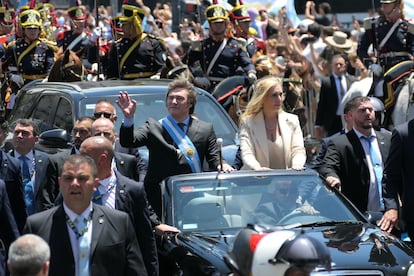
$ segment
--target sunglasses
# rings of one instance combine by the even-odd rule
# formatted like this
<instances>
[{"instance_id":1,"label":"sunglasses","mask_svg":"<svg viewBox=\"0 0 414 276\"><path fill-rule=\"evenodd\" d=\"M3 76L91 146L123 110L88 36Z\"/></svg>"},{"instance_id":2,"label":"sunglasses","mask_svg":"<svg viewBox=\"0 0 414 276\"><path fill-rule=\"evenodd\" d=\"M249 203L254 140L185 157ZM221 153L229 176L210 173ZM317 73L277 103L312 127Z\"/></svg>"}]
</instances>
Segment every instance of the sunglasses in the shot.
<instances>
[{"instance_id":1,"label":"sunglasses","mask_svg":"<svg viewBox=\"0 0 414 276\"><path fill-rule=\"evenodd\" d=\"M112 114L113 113L103 112L97 112L95 113L94 114L94 118L97 119L102 117L103 115L105 118L109 118L107 119L111 118Z\"/></svg>"}]
</instances>

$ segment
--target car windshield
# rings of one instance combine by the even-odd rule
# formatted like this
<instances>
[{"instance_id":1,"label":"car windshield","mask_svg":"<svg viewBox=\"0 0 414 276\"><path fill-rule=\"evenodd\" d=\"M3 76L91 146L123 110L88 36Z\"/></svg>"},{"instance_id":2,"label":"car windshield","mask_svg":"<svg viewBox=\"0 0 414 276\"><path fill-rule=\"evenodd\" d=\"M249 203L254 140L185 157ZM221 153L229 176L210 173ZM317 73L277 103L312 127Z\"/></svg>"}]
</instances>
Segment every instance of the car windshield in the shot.
<instances>
[{"instance_id":1,"label":"car windshield","mask_svg":"<svg viewBox=\"0 0 414 276\"><path fill-rule=\"evenodd\" d=\"M194 115L200 119L212 123L217 137L223 138L223 144L226 145L235 143L236 130L228 118L224 118L224 114L214 102L209 98L198 94L197 102ZM142 126L149 117L158 120L166 116L167 112L165 101L165 93L138 94L130 93L130 96L138 102L134 119L135 121L135 126ZM95 105L98 100L102 99L102 97L90 97L80 100L79 107L81 116L93 116ZM105 99L114 103L117 110L117 114L120 118L116 122L116 129L119 129L122 121L122 113L118 106L115 103L118 97L118 93L114 93L114 95L106 96Z\"/></svg>"},{"instance_id":2,"label":"car windshield","mask_svg":"<svg viewBox=\"0 0 414 276\"><path fill-rule=\"evenodd\" d=\"M273 227L281 226L285 227L289 226L318 223L329 223L333 221L356 222L361 219L354 210L334 192L328 189L317 175L264 175L260 176L256 175L236 177L221 179L189 179L181 178L177 181L173 181L169 186L172 190L172 212L173 224L183 231L223 230L233 228L240 228L252 223Z\"/></svg>"}]
</instances>

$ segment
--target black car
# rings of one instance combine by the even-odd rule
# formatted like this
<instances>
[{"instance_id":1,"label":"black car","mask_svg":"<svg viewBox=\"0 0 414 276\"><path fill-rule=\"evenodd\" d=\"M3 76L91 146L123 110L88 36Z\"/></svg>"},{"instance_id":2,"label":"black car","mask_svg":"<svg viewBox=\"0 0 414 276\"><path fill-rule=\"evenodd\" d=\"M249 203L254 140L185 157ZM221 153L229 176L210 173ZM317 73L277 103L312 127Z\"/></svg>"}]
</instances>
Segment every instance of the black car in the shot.
<instances>
[{"instance_id":1,"label":"black car","mask_svg":"<svg viewBox=\"0 0 414 276\"><path fill-rule=\"evenodd\" d=\"M231 272L229 267L223 258L236 233L248 224L259 225L268 232L280 229L286 229L294 231L305 231L307 235L316 238L328 247L332 260L330 271L319 270L316 275L414 275L413 257L414 251L405 243L396 237L379 229L368 218L374 218L376 214L361 214L350 201L337 190L328 187L315 171L273 170L269 171L240 171L228 173L206 173L174 176L165 180L163 219L165 223L176 226L182 232L163 240L159 247L159 255L163 262L170 265L166 271L174 271L174 275L227 275Z\"/></svg>"},{"instance_id":2,"label":"black car","mask_svg":"<svg viewBox=\"0 0 414 276\"><path fill-rule=\"evenodd\" d=\"M9 118L10 123L19 118L31 118L39 123L41 132L53 130L41 135L40 144L45 151L52 152L57 147L66 147L70 139L70 134L76 119L82 116L92 116L97 100L104 99L111 101L117 109L118 116L122 117L122 113L115 103L120 91L128 91L129 95L138 102L134 119L136 127L143 125L147 118L151 117L157 120L167 116L165 97L170 80L156 80L146 79L144 80L110 80L94 82L78 82L64 83L35 81L28 84L19 91L16 103ZM195 115L202 120L212 123L217 136L223 139L223 157L232 165L238 144L237 127L222 107L208 92L197 88L198 94ZM120 129L121 119L116 121L116 129ZM147 152L143 151L143 157L147 159ZM62 143L62 137L66 138Z\"/></svg>"}]
</instances>

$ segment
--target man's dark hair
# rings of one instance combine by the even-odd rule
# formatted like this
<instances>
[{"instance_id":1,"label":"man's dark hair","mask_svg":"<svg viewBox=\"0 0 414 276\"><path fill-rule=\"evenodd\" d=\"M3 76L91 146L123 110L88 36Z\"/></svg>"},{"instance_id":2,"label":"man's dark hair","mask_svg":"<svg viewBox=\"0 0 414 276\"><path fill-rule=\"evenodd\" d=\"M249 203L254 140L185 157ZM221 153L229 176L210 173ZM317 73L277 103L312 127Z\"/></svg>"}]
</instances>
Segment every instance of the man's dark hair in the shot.
<instances>
[{"instance_id":1,"label":"man's dark hair","mask_svg":"<svg viewBox=\"0 0 414 276\"><path fill-rule=\"evenodd\" d=\"M321 32L321 28L320 24L319 24L315 22L311 24L310 24L307 29L309 33L313 35L314 37L318 37L319 39Z\"/></svg>"},{"instance_id":2,"label":"man's dark hair","mask_svg":"<svg viewBox=\"0 0 414 276\"><path fill-rule=\"evenodd\" d=\"M25 127L27 127L31 126L33 129L33 136L38 136L40 131L38 124L31 119L22 118L17 120L13 123L13 129L19 124Z\"/></svg>"},{"instance_id":3,"label":"man's dark hair","mask_svg":"<svg viewBox=\"0 0 414 276\"><path fill-rule=\"evenodd\" d=\"M187 90L188 92L188 99L192 106L190 109L189 114L193 114L197 100L197 93L192 83L185 79L174 79L168 86L168 90L166 95L166 99L171 91L177 88L183 88Z\"/></svg>"},{"instance_id":4,"label":"man's dark hair","mask_svg":"<svg viewBox=\"0 0 414 276\"><path fill-rule=\"evenodd\" d=\"M91 157L84 155L74 154L76 155L70 155L67 159L66 158L62 167L63 168L65 164L71 164L77 166L86 163L92 168L93 179L97 178L97 174L98 174L96 165L94 161ZM62 176L63 170L62 170L60 174L60 176Z\"/></svg>"},{"instance_id":5,"label":"man's dark hair","mask_svg":"<svg viewBox=\"0 0 414 276\"><path fill-rule=\"evenodd\" d=\"M328 2L324 2L319 4L319 8L320 8L325 12L323 13L327 14L331 12L331 7L329 3Z\"/></svg>"}]
</instances>

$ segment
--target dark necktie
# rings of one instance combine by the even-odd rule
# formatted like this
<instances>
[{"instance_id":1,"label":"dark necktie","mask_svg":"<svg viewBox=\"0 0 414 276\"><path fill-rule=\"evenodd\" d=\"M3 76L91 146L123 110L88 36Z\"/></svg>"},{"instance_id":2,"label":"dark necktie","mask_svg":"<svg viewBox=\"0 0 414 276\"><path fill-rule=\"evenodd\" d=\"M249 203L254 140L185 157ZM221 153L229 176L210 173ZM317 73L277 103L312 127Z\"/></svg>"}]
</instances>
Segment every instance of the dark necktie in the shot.
<instances>
[{"instance_id":1,"label":"dark necktie","mask_svg":"<svg viewBox=\"0 0 414 276\"><path fill-rule=\"evenodd\" d=\"M92 201L97 204L101 205L103 204L102 201L102 195L99 190L100 189L98 189L101 184L99 182L98 186L93 194L93 196Z\"/></svg>"},{"instance_id":2,"label":"dark necktie","mask_svg":"<svg viewBox=\"0 0 414 276\"><path fill-rule=\"evenodd\" d=\"M34 213L34 195L33 184L31 180L31 176L28 164L28 159L26 156L22 155L17 159L19 159L21 163L22 173L22 180L24 189L25 197L25 201L28 214L30 215Z\"/></svg>"},{"instance_id":3,"label":"dark necktie","mask_svg":"<svg viewBox=\"0 0 414 276\"><path fill-rule=\"evenodd\" d=\"M338 76L339 84L339 91L341 96L341 100L343 98L345 94L345 90L342 84L342 76Z\"/></svg>"},{"instance_id":4,"label":"dark necktie","mask_svg":"<svg viewBox=\"0 0 414 276\"><path fill-rule=\"evenodd\" d=\"M185 134L185 128L186 124L181 122L179 123L178 124L178 125Z\"/></svg>"},{"instance_id":5,"label":"dark necktie","mask_svg":"<svg viewBox=\"0 0 414 276\"><path fill-rule=\"evenodd\" d=\"M375 175L377 185L371 189L370 188L369 197L371 200L368 201L368 210L377 211L384 209L383 203L381 199L382 195L382 181L383 171L380 157L378 155L373 144L372 144L375 140L375 136L365 137L361 137L367 141L368 141L369 147L369 153L372 165L373 170Z\"/></svg>"}]
</instances>

